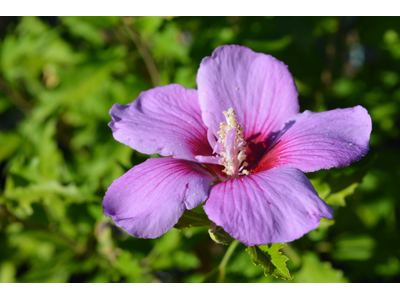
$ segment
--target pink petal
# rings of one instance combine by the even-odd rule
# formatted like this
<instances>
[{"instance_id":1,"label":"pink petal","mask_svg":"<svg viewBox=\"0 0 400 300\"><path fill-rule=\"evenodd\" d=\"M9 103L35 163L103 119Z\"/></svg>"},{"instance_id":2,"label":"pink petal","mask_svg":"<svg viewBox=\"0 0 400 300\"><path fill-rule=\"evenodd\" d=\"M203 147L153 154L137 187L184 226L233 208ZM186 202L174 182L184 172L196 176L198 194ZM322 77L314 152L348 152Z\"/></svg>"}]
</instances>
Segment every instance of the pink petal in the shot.
<instances>
[{"instance_id":1,"label":"pink petal","mask_svg":"<svg viewBox=\"0 0 400 300\"><path fill-rule=\"evenodd\" d=\"M102 206L105 215L112 217L116 224L135 237L146 238L157 238L172 228L182 215L185 209L192 209L206 200L212 183L215 179L207 170L198 164L183 160L171 158L153 158L131 169L121 177L115 180L106 192Z\"/></svg>"},{"instance_id":2,"label":"pink petal","mask_svg":"<svg viewBox=\"0 0 400 300\"><path fill-rule=\"evenodd\" d=\"M197 76L198 94L204 122L216 134L219 129L219 123L226 120L222 111L232 108L236 111L238 123L244 127L245 140L264 140L270 132L281 129L285 121L300 111L297 98L298 94L293 78L285 64L271 56L254 52L248 48L241 46L220 46L213 52L212 57L207 57L202 60Z\"/></svg>"},{"instance_id":3,"label":"pink petal","mask_svg":"<svg viewBox=\"0 0 400 300\"><path fill-rule=\"evenodd\" d=\"M195 157L198 162L202 164L219 164L221 162L221 158L219 158L215 156L197 156Z\"/></svg>"},{"instance_id":4,"label":"pink petal","mask_svg":"<svg viewBox=\"0 0 400 300\"><path fill-rule=\"evenodd\" d=\"M256 172L278 166L289 166L300 169L304 172L311 172L323 169L328 169L334 167L343 167L362 158L369 151L369 142L372 126L370 117L366 109L360 106L357 106L352 108L340 109L317 113L306 111L296 116L292 121L288 122L286 128L277 134L276 140L267 152L263 159L253 171Z\"/></svg>"},{"instance_id":5,"label":"pink petal","mask_svg":"<svg viewBox=\"0 0 400 300\"><path fill-rule=\"evenodd\" d=\"M234 238L249 246L276 243L289 242L299 238L319 225L321 217L332 219L333 213L331 207L321 200L307 177L298 169L287 167L280 167L220 183L214 186L204 207L205 211L211 220L221 227Z\"/></svg>"},{"instance_id":6,"label":"pink petal","mask_svg":"<svg viewBox=\"0 0 400 300\"><path fill-rule=\"evenodd\" d=\"M110 122L109 125L113 131L114 138L120 142L125 144L138 151L147 154L159 153L160 155L196 161L194 157L197 155L211 155L212 149L207 140L207 130L201 118L201 113L196 90L187 89L177 84L173 84L155 88L141 93L137 100L127 105L122 105L116 104L111 108L110 113L114 121Z\"/></svg>"}]
</instances>

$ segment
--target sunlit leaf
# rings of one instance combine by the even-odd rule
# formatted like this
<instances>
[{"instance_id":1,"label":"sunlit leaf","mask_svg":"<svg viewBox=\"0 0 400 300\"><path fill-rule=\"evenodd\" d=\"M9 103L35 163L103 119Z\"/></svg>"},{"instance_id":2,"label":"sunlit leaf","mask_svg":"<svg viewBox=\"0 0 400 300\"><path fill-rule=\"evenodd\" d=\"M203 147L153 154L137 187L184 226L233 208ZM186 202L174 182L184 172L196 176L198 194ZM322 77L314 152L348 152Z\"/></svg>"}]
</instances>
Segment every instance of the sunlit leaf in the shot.
<instances>
[{"instance_id":1,"label":"sunlit leaf","mask_svg":"<svg viewBox=\"0 0 400 300\"><path fill-rule=\"evenodd\" d=\"M272 275L279 279L289 280L293 279L288 270L286 266L286 262L290 259L282 254L279 250L287 245L285 243L278 244L270 244L261 246L257 246L247 247L246 250L251 256L253 262L255 266L259 265L263 267L265 276Z\"/></svg>"}]
</instances>

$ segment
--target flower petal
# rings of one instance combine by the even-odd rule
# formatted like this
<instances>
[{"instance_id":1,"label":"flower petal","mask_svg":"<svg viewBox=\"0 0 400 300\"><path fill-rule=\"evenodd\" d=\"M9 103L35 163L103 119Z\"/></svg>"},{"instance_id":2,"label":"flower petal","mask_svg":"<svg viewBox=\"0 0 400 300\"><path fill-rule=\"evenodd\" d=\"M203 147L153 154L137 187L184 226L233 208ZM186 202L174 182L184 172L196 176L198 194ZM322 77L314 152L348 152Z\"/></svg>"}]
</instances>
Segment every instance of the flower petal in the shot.
<instances>
[{"instance_id":1,"label":"flower petal","mask_svg":"<svg viewBox=\"0 0 400 300\"><path fill-rule=\"evenodd\" d=\"M198 164L183 160L171 158L153 158L133 168L112 183L107 191L102 205L104 214L112 217L116 224L133 236L143 238L157 238L172 228L182 215L185 209L192 209L206 200L212 183L215 179L209 172Z\"/></svg>"},{"instance_id":2,"label":"flower petal","mask_svg":"<svg viewBox=\"0 0 400 300\"><path fill-rule=\"evenodd\" d=\"M221 160L222 159L215 156L197 156L195 157L198 162L204 164L220 164Z\"/></svg>"},{"instance_id":3,"label":"flower petal","mask_svg":"<svg viewBox=\"0 0 400 300\"><path fill-rule=\"evenodd\" d=\"M299 238L308 232L318 227L321 217L333 219L333 211L318 195L307 177L298 169L287 167L281 167L223 182L213 187L204 208L209 218L233 237L248 246L276 243L289 242Z\"/></svg>"},{"instance_id":4,"label":"flower petal","mask_svg":"<svg viewBox=\"0 0 400 300\"><path fill-rule=\"evenodd\" d=\"M199 155L211 155L212 150L207 141L207 130L201 118L201 112L197 97L197 90L188 89L176 84L172 84L165 86L155 88L141 93L136 101L126 105L122 105L116 104L111 108L110 113L114 121L110 122L109 125L113 131L114 138L118 141L125 144L138 151L147 154L159 153L160 155L196 161L194 156Z\"/></svg>"},{"instance_id":5,"label":"flower petal","mask_svg":"<svg viewBox=\"0 0 400 300\"><path fill-rule=\"evenodd\" d=\"M372 127L371 118L366 109L360 106L357 106L352 108L338 109L317 113L306 111L296 116L292 121L288 122L286 128L279 132L271 148L268 150L266 155L254 170L255 172L268 169L277 166L289 166L300 169L304 172L311 172L319 170L323 168L328 169L334 167L344 167L355 161L359 160L368 152L370 135Z\"/></svg>"},{"instance_id":6,"label":"flower petal","mask_svg":"<svg viewBox=\"0 0 400 300\"><path fill-rule=\"evenodd\" d=\"M281 129L285 121L300 111L297 98L298 94L293 78L285 64L271 56L254 52L246 47L233 45L218 47L213 53L211 57L205 57L202 61L197 75L198 93L203 119L206 125L211 128L215 134L219 131L219 122L226 121L222 111L232 108L236 111L238 123L244 127L245 140L251 139L264 140L269 132Z\"/></svg>"}]
</instances>

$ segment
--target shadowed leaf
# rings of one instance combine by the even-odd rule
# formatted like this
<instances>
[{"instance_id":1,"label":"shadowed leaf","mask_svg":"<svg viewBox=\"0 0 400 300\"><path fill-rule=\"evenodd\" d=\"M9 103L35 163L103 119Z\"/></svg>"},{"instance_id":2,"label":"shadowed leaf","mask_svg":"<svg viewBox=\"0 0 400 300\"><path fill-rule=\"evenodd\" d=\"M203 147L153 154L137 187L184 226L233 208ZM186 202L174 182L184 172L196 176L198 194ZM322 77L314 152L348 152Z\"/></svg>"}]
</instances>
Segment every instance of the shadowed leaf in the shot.
<instances>
[{"instance_id":1,"label":"shadowed leaf","mask_svg":"<svg viewBox=\"0 0 400 300\"><path fill-rule=\"evenodd\" d=\"M201 213L193 212L195 211L186 210L182 216L179 220L177 224L174 225L174 228L176 228L179 230L194 227L210 226L210 221L206 215Z\"/></svg>"}]
</instances>

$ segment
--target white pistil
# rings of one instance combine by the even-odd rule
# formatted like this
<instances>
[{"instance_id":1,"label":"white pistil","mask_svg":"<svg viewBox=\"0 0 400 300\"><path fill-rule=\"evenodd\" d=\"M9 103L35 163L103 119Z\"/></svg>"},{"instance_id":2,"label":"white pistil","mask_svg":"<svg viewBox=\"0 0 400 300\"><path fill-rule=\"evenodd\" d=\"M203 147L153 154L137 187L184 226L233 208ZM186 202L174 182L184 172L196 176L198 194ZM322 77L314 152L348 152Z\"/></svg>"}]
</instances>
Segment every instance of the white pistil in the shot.
<instances>
[{"instance_id":1,"label":"white pistil","mask_svg":"<svg viewBox=\"0 0 400 300\"><path fill-rule=\"evenodd\" d=\"M220 130L217 134L221 137L217 141L223 146L223 151L220 152L221 160L220 164L225 166L224 172L228 175L232 176L236 178L240 175L249 175L249 172L243 168L249 165L245 161L246 157L245 153L246 149L246 142L243 137L243 133L244 129L241 125L237 123L236 113L231 107L229 110L223 112L226 118L226 122L220 122Z\"/></svg>"}]
</instances>

